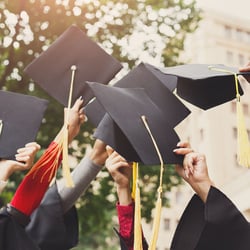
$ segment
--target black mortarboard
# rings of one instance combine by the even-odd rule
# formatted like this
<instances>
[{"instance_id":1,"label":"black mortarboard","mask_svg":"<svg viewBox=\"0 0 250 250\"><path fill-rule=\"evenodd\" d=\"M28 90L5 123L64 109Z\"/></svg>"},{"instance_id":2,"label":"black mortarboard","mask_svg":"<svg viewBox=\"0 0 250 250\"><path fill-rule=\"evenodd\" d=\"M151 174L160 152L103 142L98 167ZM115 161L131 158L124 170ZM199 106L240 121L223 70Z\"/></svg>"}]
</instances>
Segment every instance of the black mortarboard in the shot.
<instances>
[{"instance_id":1,"label":"black mortarboard","mask_svg":"<svg viewBox=\"0 0 250 250\"><path fill-rule=\"evenodd\" d=\"M170 76L163 73L160 70L149 64L140 63L138 66L133 69L113 86L124 88L144 88L147 94L154 103L163 111L171 102L178 112L169 112L169 124L174 127L187 116L190 112L171 92L176 88L177 78L174 76ZM105 113L105 111L96 100L87 105L85 108L85 112L87 116L96 127Z\"/></svg>"},{"instance_id":2,"label":"black mortarboard","mask_svg":"<svg viewBox=\"0 0 250 250\"><path fill-rule=\"evenodd\" d=\"M177 93L180 97L196 106L201 108L205 110L219 105L236 98L236 90L234 73L239 74L244 74L237 69L220 64L186 64L182 65L171 67L161 68L162 72L168 75L175 76L178 78L177 83ZM239 84L239 94L242 95L243 91Z\"/></svg>"},{"instance_id":3,"label":"black mortarboard","mask_svg":"<svg viewBox=\"0 0 250 250\"><path fill-rule=\"evenodd\" d=\"M160 110L157 105L154 104L143 89L133 88L123 88L107 86L96 83L89 83L89 85L93 91L97 99L118 126L133 147L137 154L134 159L125 157L128 148L122 145L117 145L116 137L119 138L120 134L115 133L115 137L105 136L106 138L102 137L102 134L109 134L108 130L113 130L114 126L110 127L110 123L103 124L103 119L98 127L94 136L102 140L130 161L138 161L137 156L140 158L139 162L142 162L146 165L151 165L160 163L157 153L151 138L140 116L145 116L150 129L159 149L165 163L181 163L183 159L178 157L173 153L173 149L176 148L179 138L171 124L172 114L174 112L178 113L178 109L176 109L171 99L170 100L167 106L164 107L164 110Z\"/></svg>"},{"instance_id":4,"label":"black mortarboard","mask_svg":"<svg viewBox=\"0 0 250 250\"><path fill-rule=\"evenodd\" d=\"M245 75L250 74L250 72L239 72L238 69L219 64L188 64L172 67L168 67L161 70L166 74L177 76L178 79L177 84L177 93L180 97L193 104L205 110L235 99L237 104L237 117L238 139L237 141L238 145L238 164L250 167L250 145L244 119L244 115L240 100L240 95L242 95L243 91L238 80L238 75L243 74Z\"/></svg>"},{"instance_id":5,"label":"black mortarboard","mask_svg":"<svg viewBox=\"0 0 250 250\"><path fill-rule=\"evenodd\" d=\"M47 100L42 99L32 96L16 93L5 91L0 91L0 121L1 125L0 134L0 158L9 159L15 159L14 156L18 148L23 147L26 143L34 141L41 124L43 116L48 104Z\"/></svg>"},{"instance_id":6,"label":"black mortarboard","mask_svg":"<svg viewBox=\"0 0 250 250\"><path fill-rule=\"evenodd\" d=\"M68 28L64 33L60 35L48 49L40 54L40 56L30 63L24 70L29 76L47 92L62 104L68 107L68 102L71 83L71 80L74 74L72 101L74 103L76 99L82 96L86 104L93 96L91 92L86 87L85 81L96 81L105 84L109 82L122 67L120 63L114 58L108 54L96 43L86 36L84 32L74 25ZM75 67L75 71L71 70Z\"/></svg>"}]
</instances>

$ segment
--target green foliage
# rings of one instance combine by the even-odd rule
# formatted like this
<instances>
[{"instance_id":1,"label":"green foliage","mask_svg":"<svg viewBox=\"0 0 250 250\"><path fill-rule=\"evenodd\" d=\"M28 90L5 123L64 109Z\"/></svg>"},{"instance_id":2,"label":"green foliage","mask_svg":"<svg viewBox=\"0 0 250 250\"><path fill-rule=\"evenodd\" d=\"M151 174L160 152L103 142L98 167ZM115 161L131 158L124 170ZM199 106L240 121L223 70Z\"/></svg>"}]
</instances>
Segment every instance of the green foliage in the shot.
<instances>
[{"instance_id":1,"label":"green foliage","mask_svg":"<svg viewBox=\"0 0 250 250\"><path fill-rule=\"evenodd\" d=\"M44 121L39 132L37 140L43 148L47 147L59 130L63 122L63 107L50 97L24 74L23 69L72 24L76 24L108 52L123 63L125 71L131 68L140 61L145 60L145 52L148 57L149 64L153 58L160 65L171 66L180 63L179 54L183 49L184 41L187 34L195 30L200 19L199 12L195 5L195 1L173 0L158 1L154 0L124 0L116 1L108 0L83 1L43 0L5 0L0 2L0 88L12 91L38 96L49 100L50 104L45 115ZM115 213L115 199L113 183L106 173L106 177L99 177L92 184L83 197L77 203L80 221L81 243L84 244L84 249L107 249L107 242L114 238L112 217ZM151 210L154 206L157 195L159 167L146 167L141 167L141 177L143 216L149 221L151 217ZM91 136L94 128L87 122L83 127L81 132L77 138L77 147L70 148L70 153L80 159L84 155L86 146L93 143ZM170 190L172 186L178 185L181 181L176 175L172 166L166 166L164 176L164 190ZM4 194L5 201L9 200L16 187L23 175L17 174L12 177L12 181ZM164 196L163 203L167 206L167 201ZM146 192L149 186L152 188L150 192Z\"/></svg>"}]
</instances>

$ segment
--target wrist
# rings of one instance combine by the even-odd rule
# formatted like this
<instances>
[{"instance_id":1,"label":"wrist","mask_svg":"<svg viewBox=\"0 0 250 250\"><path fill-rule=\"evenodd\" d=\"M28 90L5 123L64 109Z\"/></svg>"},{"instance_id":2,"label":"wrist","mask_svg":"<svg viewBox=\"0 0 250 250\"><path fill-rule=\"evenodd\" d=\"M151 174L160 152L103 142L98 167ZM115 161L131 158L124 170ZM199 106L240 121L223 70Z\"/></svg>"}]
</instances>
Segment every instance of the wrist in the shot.
<instances>
[{"instance_id":1,"label":"wrist","mask_svg":"<svg viewBox=\"0 0 250 250\"><path fill-rule=\"evenodd\" d=\"M93 163L100 166L104 165L107 158L108 157L106 149L106 144L105 144L101 141L100 140L96 140L96 141L90 155L90 158Z\"/></svg>"},{"instance_id":2,"label":"wrist","mask_svg":"<svg viewBox=\"0 0 250 250\"><path fill-rule=\"evenodd\" d=\"M126 206L130 204L131 204L132 200L130 188L128 187L117 186L117 192L118 198L120 205Z\"/></svg>"},{"instance_id":3,"label":"wrist","mask_svg":"<svg viewBox=\"0 0 250 250\"><path fill-rule=\"evenodd\" d=\"M209 191L211 186L213 186L213 182L209 179L196 183L197 184L193 186L193 188L194 190L204 203L206 202Z\"/></svg>"},{"instance_id":4,"label":"wrist","mask_svg":"<svg viewBox=\"0 0 250 250\"><path fill-rule=\"evenodd\" d=\"M0 180L6 182L9 178L13 172L13 171L11 167L3 166L3 167L0 171Z\"/></svg>"}]
</instances>

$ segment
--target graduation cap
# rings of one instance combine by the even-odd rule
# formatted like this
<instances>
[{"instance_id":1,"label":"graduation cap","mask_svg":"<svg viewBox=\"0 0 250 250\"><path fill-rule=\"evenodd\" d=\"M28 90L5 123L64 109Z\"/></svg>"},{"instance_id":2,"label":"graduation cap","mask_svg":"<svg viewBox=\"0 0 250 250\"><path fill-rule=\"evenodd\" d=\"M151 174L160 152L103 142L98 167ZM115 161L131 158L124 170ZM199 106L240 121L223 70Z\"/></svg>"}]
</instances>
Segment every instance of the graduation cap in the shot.
<instances>
[{"instance_id":1,"label":"graduation cap","mask_svg":"<svg viewBox=\"0 0 250 250\"><path fill-rule=\"evenodd\" d=\"M122 67L119 62L108 54L94 42L90 39L77 27L73 25L68 28L62 35L57 38L52 45L37 58L26 67L24 71L39 85L52 96L69 109L72 103L81 96L83 97L85 104L94 96L86 85L85 81L97 81L103 84L107 84ZM66 179L66 185L72 187L73 183L70 174L68 160L68 112L65 118L61 140L56 151L58 155L62 148L63 158L63 172Z\"/></svg>"},{"instance_id":2,"label":"graduation cap","mask_svg":"<svg viewBox=\"0 0 250 250\"><path fill-rule=\"evenodd\" d=\"M41 99L36 97L12 92L6 91L0 91L0 158L7 159L15 159L15 155L18 148L24 147L26 143L34 141L41 124L43 116L48 104L48 100Z\"/></svg>"},{"instance_id":3,"label":"graduation cap","mask_svg":"<svg viewBox=\"0 0 250 250\"><path fill-rule=\"evenodd\" d=\"M250 72L239 72L238 69L219 64L187 64L173 67L168 67L161 70L166 74L177 76L177 93L180 97L193 104L205 110L219 105L231 100L236 99L237 105L237 117L238 139L238 161L240 165L250 167L250 145L246 128L242 107L240 101L240 96L244 93L238 80L238 75L250 75Z\"/></svg>"},{"instance_id":4,"label":"graduation cap","mask_svg":"<svg viewBox=\"0 0 250 250\"><path fill-rule=\"evenodd\" d=\"M145 116L154 137L161 153L164 163L182 163L182 158L173 153L173 149L175 148L179 138L172 125L170 119L174 119L170 113L177 112L178 114L178 109L175 109L175 101L179 100L170 92L176 99L169 99L169 105L164 107L164 110L160 110L158 106L148 97L144 89L134 88L122 88L103 85L96 83L88 83L97 99L107 112L107 113L97 128L94 134L95 137L104 141L113 148L120 154L130 161L142 162L146 165L160 164L159 157L156 152L155 147L149 134L143 123L142 116Z\"/></svg>"},{"instance_id":5,"label":"graduation cap","mask_svg":"<svg viewBox=\"0 0 250 250\"><path fill-rule=\"evenodd\" d=\"M182 102L177 100L175 96L171 93L176 87L177 82L177 78L174 76L170 76L163 73L157 68L149 64L141 63L134 68L125 76L113 85L116 87L127 88L144 88L147 94L154 103L163 111L171 102L178 112L169 112L169 125L175 126L187 116L190 114L190 111L184 106ZM85 112L88 118L94 125L96 127L101 120L105 113L105 110L96 99L85 107Z\"/></svg>"},{"instance_id":6,"label":"graduation cap","mask_svg":"<svg viewBox=\"0 0 250 250\"><path fill-rule=\"evenodd\" d=\"M86 36L84 32L74 25L72 25L52 43L48 49L43 52L24 69L27 74L49 94L65 106L68 106L69 92L72 91L72 103L81 96L83 97L85 104L93 97L91 92L86 87L85 81L95 81L106 84L111 80L122 67L120 63L114 58L108 54L96 43Z\"/></svg>"},{"instance_id":7,"label":"graduation cap","mask_svg":"<svg viewBox=\"0 0 250 250\"><path fill-rule=\"evenodd\" d=\"M235 80L234 74L245 74L247 73L240 72L235 68L230 67L220 64L185 64L172 67L161 68L162 72L168 75L175 76L177 77L177 94L182 98L192 104L196 106L205 110L219 105L229 101L235 99L236 95L236 91ZM243 91L240 85L238 87L239 94L242 95Z\"/></svg>"},{"instance_id":8,"label":"graduation cap","mask_svg":"<svg viewBox=\"0 0 250 250\"><path fill-rule=\"evenodd\" d=\"M161 164L158 193L156 205L156 213L153 225L153 231L152 238L150 242L149 249L155 249L158 236L162 203L161 194L162 196L162 181L163 177L164 163L182 163L183 157L178 157L172 152L179 140L179 138L170 122L171 117L170 113L174 112L178 112L174 105L173 99L169 99L168 105L162 110L148 97L145 90L140 88L123 88L107 86L96 83L88 83L93 91L97 99L117 125L128 139L142 162L146 165ZM138 185L139 175L138 162L134 158L126 160L134 161L133 166L133 171L136 176L132 178L135 180L133 185L135 202L134 245L134 249L142 249L142 245L140 215L140 191ZM116 147L116 141L109 141L111 137L101 138L103 140L123 156L127 149L120 145L120 149ZM101 129L98 134L106 133L105 130L112 129L112 127L103 126L103 119L97 128L97 131ZM104 119L109 120L106 113ZM171 92L170 93L177 99ZM119 134L117 135L119 139Z\"/></svg>"}]
</instances>

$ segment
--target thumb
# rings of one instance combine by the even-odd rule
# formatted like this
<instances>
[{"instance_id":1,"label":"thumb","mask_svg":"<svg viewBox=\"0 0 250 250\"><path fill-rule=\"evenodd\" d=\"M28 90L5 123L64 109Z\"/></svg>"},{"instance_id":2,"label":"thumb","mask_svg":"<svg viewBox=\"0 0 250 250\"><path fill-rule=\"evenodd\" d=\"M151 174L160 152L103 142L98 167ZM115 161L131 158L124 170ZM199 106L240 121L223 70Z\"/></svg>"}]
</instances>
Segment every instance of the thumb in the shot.
<instances>
[{"instance_id":1,"label":"thumb","mask_svg":"<svg viewBox=\"0 0 250 250\"><path fill-rule=\"evenodd\" d=\"M106 150L109 157L114 151L115 150L111 147L107 145L106 148Z\"/></svg>"}]
</instances>

